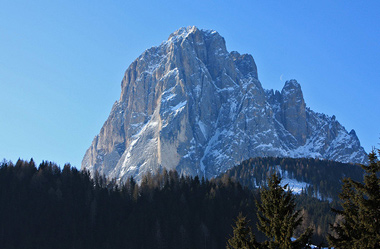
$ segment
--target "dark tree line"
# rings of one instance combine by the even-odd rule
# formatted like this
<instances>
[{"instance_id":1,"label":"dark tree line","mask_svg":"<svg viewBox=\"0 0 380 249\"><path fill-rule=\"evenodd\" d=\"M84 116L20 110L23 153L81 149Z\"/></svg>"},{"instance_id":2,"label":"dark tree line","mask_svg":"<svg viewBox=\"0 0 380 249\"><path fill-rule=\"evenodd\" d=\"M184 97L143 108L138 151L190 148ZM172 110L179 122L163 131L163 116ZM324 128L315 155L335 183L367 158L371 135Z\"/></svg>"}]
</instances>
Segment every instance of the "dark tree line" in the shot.
<instances>
[{"instance_id":1,"label":"dark tree line","mask_svg":"<svg viewBox=\"0 0 380 249\"><path fill-rule=\"evenodd\" d=\"M144 177L139 186L131 177L125 184L120 186L97 175L92 179L88 172L78 170L66 164L62 169L50 162L42 162L37 168L33 160L27 161L18 160L15 164L3 162L0 167L0 248L149 248L224 248L228 236L232 231L231 223L239 212L248 213L255 209L253 192L227 177L216 180L209 180L180 176L174 171L165 171ZM251 220L257 219L252 215Z\"/></svg>"},{"instance_id":2,"label":"dark tree line","mask_svg":"<svg viewBox=\"0 0 380 249\"><path fill-rule=\"evenodd\" d=\"M353 164L346 164L333 161L310 158L288 158L266 157L254 158L243 161L241 164L227 171L226 174L239 182L244 186L254 189L265 184L268 176L278 170L286 171L289 177L298 181L310 184L308 188L304 189L305 194L312 196L319 196L320 199L337 201L340 198L338 196L341 190L342 180L343 178L348 177L356 181L362 181L364 171L360 166Z\"/></svg>"},{"instance_id":3,"label":"dark tree line","mask_svg":"<svg viewBox=\"0 0 380 249\"><path fill-rule=\"evenodd\" d=\"M339 209L335 202L321 201L304 191L304 193L291 198L291 207L298 210L304 219L291 228L293 235L297 238L310 227L314 230L313 244L326 244L326 235L330 232L330 243L338 248L343 248L347 245L378 245L379 237L379 220L380 186L379 175L380 165L376 155L371 153L369 166L363 166L360 170L353 165L344 165L339 174L338 163L308 159L289 159L269 158L249 160L216 179L209 180L197 177L180 176L174 171L163 171L146 175L138 185L132 177L121 185L96 174L92 179L87 171L79 171L68 164L61 168L50 162L43 162L37 167L33 160L28 161L18 160L15 164L5 161L0 165L0 248L171 248L224 248L227 240L232 233L232 223L240 212L248 216L247 220L239 218L243 237L261 245L266 238L264 234L257 231L253 225L258 222L255 201L260 199L258 189L250 189L241 185L253 186L252 178L256 178L255 182L267 179L268 173L273 171L273 166L279 166L300 181L306 181L311 174L323 174L311 177L313 183L326 177L325 191L335 191L335 184L341 186L341 182L329 178L342 175L350 177L343 181L343 191L341 195L343 209ZM331 211L331 206L340 215L336 216ZM329 223L334 223L330 231L327 227ZM251 226L252 230L244 230L244 226ZM360 179L365 171L364 184ZM334 187L327 187L331 183Z\"/></svg>"}]
</instances>

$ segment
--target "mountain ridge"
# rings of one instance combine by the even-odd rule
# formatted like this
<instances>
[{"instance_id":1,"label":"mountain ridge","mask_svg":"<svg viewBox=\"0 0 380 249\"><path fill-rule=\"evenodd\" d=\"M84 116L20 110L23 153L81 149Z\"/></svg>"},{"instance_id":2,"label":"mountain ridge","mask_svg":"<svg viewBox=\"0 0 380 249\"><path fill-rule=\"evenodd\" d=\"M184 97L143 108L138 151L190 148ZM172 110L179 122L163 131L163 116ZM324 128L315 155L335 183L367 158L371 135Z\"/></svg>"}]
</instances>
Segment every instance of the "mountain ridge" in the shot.
<instances>
[{"instance_id":1,"label":"mountain ridge","mask_svg":"<svg viewBox=\"0 0 380 249\"><path fill-rule=\"evenodd\" d=\"M366 155L354 131L348 132L335 118L315 112L306 106L300 84L295 80L288 80L281 91L265 90L258 78L257 66L251 55L227 51L224 38L217 32L212 30L201 30L193 26L176 30L160 45L146 50L128 67L122 81L120 100L113 105L110 115L83 158L82 167L93 173L97 171L110 177L123 180L130 176L140 179L143 174L162 167L177 170L180 174L199 175L213 177L251 157L264 156L315 157L343 162L366 163Z\"/></svg>"}]
</instances>

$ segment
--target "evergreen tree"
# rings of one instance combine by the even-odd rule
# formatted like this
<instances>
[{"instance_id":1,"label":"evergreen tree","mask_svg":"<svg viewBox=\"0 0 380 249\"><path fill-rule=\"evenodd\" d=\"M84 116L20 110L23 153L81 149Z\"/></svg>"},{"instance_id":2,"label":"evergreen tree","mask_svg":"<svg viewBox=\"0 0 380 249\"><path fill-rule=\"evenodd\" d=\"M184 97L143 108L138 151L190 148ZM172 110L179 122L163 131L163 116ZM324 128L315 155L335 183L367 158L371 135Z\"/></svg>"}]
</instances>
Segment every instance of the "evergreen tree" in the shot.
<instances>
[{"instance_id":1,"label":"evergreen tree","mask_svg":"<svg viewBox=\"0 0 380 249\"><path fill-rule=\"evenodd\" d=\"M257 214L259 222L257 225L259 230L265 234L268 240L262 243L263 248L290 249L307 248L307 245L311 238L313 230L309 227L297 240L292 241L292 237L296 228L302 223L303 218L300 214L300 210L295 210L296 205L294 197L290 190L286 191L287 185L283 187L280 185L281 179L274 173L269 180L268 178L268 188L265 188L260 191L261 202L256 202L258 210Z\"/></svg>"},{"instance_id":2,"label":"evergreen tree","mask_svg":"<svg viewBox=\"0 0 380 249\"><path fill-rule=\"evenodd\" d=\"M380 163L374 150L369 155L369 166L361 165L365 172L363 183L347 178L343 180L342 192L339 197L341 198L343 210L332 209L342 218L341 221L331 226L332 231L336 234L333 235L329 234L328 238L330 245L337 248L380 248L380 180L379 176L380 170ZM380 155L380 150L378 150L378 154Z\"/></svg>"},{"instance_id":3,"label":"evergreen tree","mask_svg":"<svg viewBox=\"0 0 380 249\"><path fill-rule=\"evenodd\" d=\"M259 244L257 243L253 234L251 228L248 224L248 222L244 216L243 216L241 212L237 218L235 226L233 230L233 236L228 240L226 249L252 249L259 248Z\"/></svg>"}]
</instances>

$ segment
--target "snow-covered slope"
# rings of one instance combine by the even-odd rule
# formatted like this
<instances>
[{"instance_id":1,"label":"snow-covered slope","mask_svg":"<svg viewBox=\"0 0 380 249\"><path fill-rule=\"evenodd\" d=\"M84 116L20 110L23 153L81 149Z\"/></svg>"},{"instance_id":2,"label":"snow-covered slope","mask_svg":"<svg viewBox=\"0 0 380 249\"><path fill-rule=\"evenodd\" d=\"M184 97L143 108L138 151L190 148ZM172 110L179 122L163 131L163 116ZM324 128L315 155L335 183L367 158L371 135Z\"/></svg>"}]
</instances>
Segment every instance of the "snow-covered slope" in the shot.
<instances>
[{"instance_id":1,"label":"snow-covered slope","mask_svg":"<svg viewBox=\"0 0 380 249\"><path fill-rule=\"evenodd\" d=\"M316 157L346 162L363 163L366 159L366 155L354 131L348 132L335 118L314 112L306 107L300 86L296 80L287 81L282 91L264 90L258 78L256 65L251 55L227 51L224 39L215 31L190 27L179 29L159 46L148 49L131 64L124 75L120 99L113 106L110 115L83 158L82 167L93 172L97 171L108 176L122 180L131 175L140 179L144 173L163 167L177 170L180 174L216 176L247 158L261 156Z\"/></svg>"}]
</instances>

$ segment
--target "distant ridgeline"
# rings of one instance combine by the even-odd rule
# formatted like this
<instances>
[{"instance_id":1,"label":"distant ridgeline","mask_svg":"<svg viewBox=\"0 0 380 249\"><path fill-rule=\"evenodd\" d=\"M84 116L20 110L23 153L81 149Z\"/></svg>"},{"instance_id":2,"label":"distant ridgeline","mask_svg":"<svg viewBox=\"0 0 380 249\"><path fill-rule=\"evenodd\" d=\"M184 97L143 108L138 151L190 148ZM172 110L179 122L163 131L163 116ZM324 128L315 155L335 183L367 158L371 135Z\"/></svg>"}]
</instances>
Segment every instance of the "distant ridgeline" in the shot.
<instances>
[{"instance_id":1,"label":"distant ridgeline","mask_svg":"<svg viewBox=\"0 0 380 249\"><path fill-rule=\"evenodd\" d=\"M341 163L339 162L309 158L287 158L265 157L263 158L254 158L244 161L239 165L227 171L225 174L240 182L244 186L254 189L264 185L269 174L276 172L282 176L284 184L288 183L290 188L296 194L304 193L322 200L339 200L338 195L341 191L342 182L342 178L349 177L358 181L362 181L364 171L358 165Z\"/></svg>"}]
</instances>

